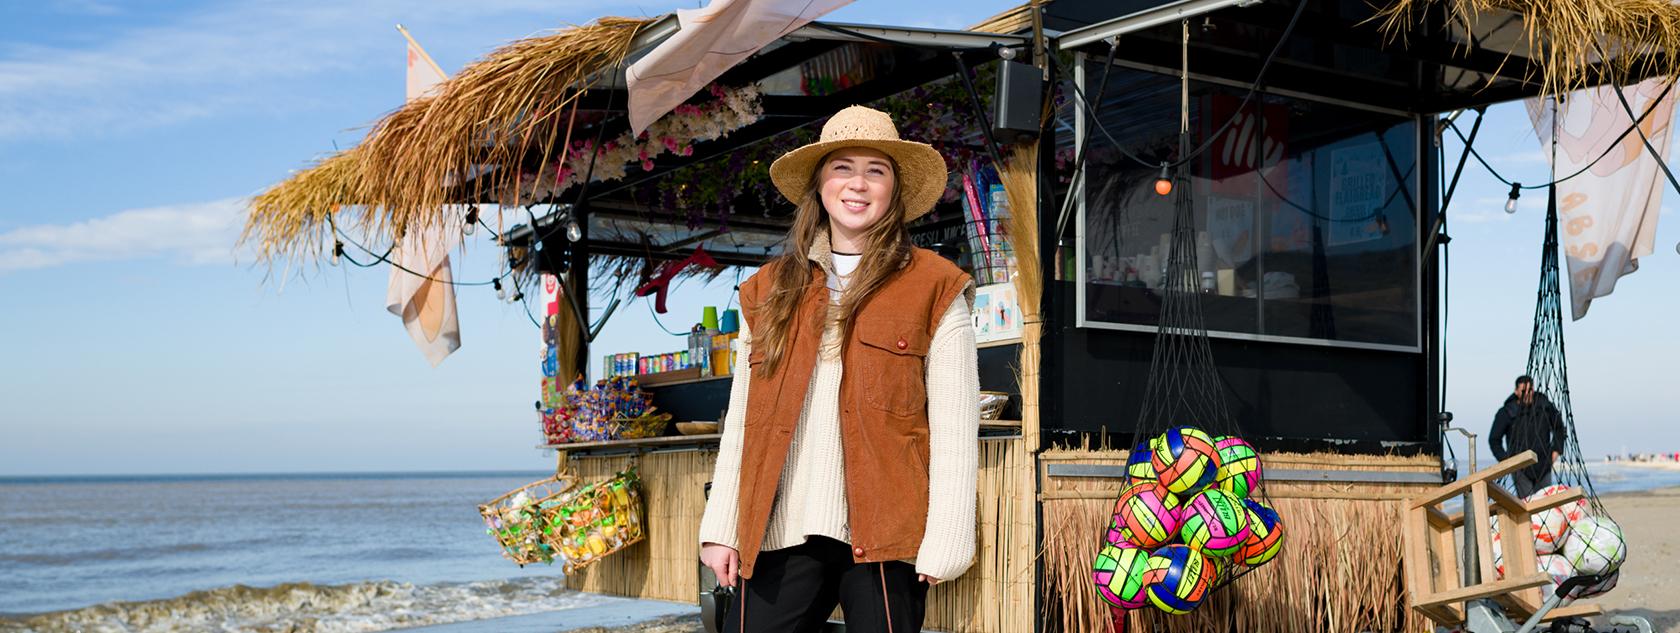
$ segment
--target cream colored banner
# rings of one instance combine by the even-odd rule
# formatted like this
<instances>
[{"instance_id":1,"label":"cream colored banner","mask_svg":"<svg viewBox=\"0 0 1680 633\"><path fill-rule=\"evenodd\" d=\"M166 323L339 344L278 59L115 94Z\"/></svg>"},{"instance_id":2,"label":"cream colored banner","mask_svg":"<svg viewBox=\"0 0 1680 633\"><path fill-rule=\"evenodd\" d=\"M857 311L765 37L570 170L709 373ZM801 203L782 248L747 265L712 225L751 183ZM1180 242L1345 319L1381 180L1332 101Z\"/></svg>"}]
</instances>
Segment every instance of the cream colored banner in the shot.
<instances>
[{"instance_id":1,"label":"cream colored banner","mask_svg":"<svg viewBox=\"0 0 1680 633\"><path fill-rule=\"evenodd\" d=\"M1561 178L1591 165L1586 173L1558 184L1559 240L1566 259L1574 319L1583 319L1594 299L1612 294L1618 279L1638 269L1638 258L1652 254L1665 179L1637 131L1617 139L1633 122L1610 85L1569 94L1558 106L1558 140L1553 172ZM1636 116L1650 111L1639 127L1667 161L1675 98L1673 91L1659 102L1667 82L1661 77L1621 89ZM1551 154L1553 106L1550 100L1531 99L1526 103L1544 152Z\"/></svg>"}]
</instances>

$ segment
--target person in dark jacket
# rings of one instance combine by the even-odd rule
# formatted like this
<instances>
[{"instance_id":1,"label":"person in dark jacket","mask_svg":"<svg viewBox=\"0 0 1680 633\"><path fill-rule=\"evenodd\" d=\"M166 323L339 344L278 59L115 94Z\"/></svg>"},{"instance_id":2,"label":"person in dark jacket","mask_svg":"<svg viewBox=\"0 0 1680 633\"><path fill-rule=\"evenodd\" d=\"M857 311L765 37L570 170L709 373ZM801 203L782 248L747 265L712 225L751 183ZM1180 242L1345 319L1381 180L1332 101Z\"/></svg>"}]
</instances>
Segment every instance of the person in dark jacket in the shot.
<instances>
[{"instance_id":1,"label":"person in dark jacket","mask_svg":"<svg viewBox=\"0 0 1680 633\"><path fill-rule=\"evenodd\" d=\"M1527 450L1533 450L1539 459L1535 464L1512 474L1514 488L1518 498L1526 498L1539 489L1553 484L1553 466L1564 449L1567 437L1561 414L1545 394L1535 390L1532 377L1525 375L1516 378L1514 391L1495 414L1490 435L1490 450L1497 459L1503 460Z\"/></svg>"}]
</instances>

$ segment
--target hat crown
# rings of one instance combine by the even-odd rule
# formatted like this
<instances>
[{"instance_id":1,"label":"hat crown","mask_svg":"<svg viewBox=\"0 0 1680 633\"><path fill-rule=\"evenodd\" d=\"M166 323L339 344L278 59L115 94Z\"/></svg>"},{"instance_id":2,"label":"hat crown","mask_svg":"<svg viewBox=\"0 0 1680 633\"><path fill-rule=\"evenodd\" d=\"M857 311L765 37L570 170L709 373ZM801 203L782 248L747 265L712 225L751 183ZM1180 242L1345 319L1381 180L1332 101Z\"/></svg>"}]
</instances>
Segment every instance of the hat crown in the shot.
<instances>
[{"instance_id":1,"label":"hat crown","mask_svg":"<svg viewBox=\"0 0 1680 633\"><path fill-rule=\"evenodd\" d=\"M827 142L847 140L900 140L897 130L889 115L878 110L862 106L850 106L833 115L825 124L820 135L820 142Z\"/></svg>"}]
</instances>

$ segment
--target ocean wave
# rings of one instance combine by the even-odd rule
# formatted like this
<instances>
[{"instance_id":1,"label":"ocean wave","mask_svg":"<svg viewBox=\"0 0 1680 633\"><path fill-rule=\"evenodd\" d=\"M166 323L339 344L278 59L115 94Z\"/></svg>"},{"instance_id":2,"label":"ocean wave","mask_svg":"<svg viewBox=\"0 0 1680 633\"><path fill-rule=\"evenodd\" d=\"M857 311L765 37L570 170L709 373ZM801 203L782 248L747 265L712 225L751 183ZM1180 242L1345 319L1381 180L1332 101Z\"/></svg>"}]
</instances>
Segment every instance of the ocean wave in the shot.
<instances>
[{"instance_id":1,"label":"ocean wave","mask_svg":"<svg viewBox=\"0 0 1680 633\"><path fill-rule=\"evenodd\" d=\"M223 631L253 631L267 633L362 633L560 610L601 603L602 597L566 589L562 579L550 577L422 585L385 581L332 585L290 583L269 587L236 585L189 593L175 598L136 602L113 602L79 609L0 619L0 633L110 632Z\"/></svg>"}]
</instances>

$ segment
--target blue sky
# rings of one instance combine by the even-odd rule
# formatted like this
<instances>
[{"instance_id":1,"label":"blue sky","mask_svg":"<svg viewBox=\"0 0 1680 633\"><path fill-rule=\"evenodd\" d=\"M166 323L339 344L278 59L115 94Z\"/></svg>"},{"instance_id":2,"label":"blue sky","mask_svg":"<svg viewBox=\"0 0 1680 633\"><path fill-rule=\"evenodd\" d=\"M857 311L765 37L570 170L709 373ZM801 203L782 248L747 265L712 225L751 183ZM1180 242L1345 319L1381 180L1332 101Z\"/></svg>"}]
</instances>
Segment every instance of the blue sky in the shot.
<instances>
[{"instance_id":1,"label":"blue sky","mask_svg":"<svg viewBox=\"0 0 1680 633\"><path fill-rule=\"evenodd\" d=\"M117 3L71 0L0 5L0 206L0 328L10 333L0 360L0 474L545 468L530 403L536 397L538 339L523 310L497 302L489 289L462 289L459 301L465 346L436 369L429 367L382 305L386 271L326 267L268 275L232 247L242 220L242 200L334 148L354 145L370 122L402 103L404 43L392 25L403 22L450 73L515 38L609 14L652 15L694 3L483 0L471 3L367 1ZM1668 323L1675 310L1676 231L1663 227L1655 254L1568 332L1575 409L1588 451L1680 449L1668 363L1680 349ZM1503 214L1504 188L1472 164L1455 207L1450 408L1481 429L1526 356L1543 198L1527 195L1515 217ZM1011 5L1008 0L864 3L841 9L831 19L958 28ZM1522 181L1544 181L1545 164L1520 106L1492 108L1479 146L1497 167ZM624 306L597 343L600 352L676 350L682 343L659 335L644 302ZM672 295L673 328L704 305L728 301L728 278L708 288L693 282ZM493 275L495 250L483 240L457 258L457 280Z\"/></svg>"}]
</instances>

